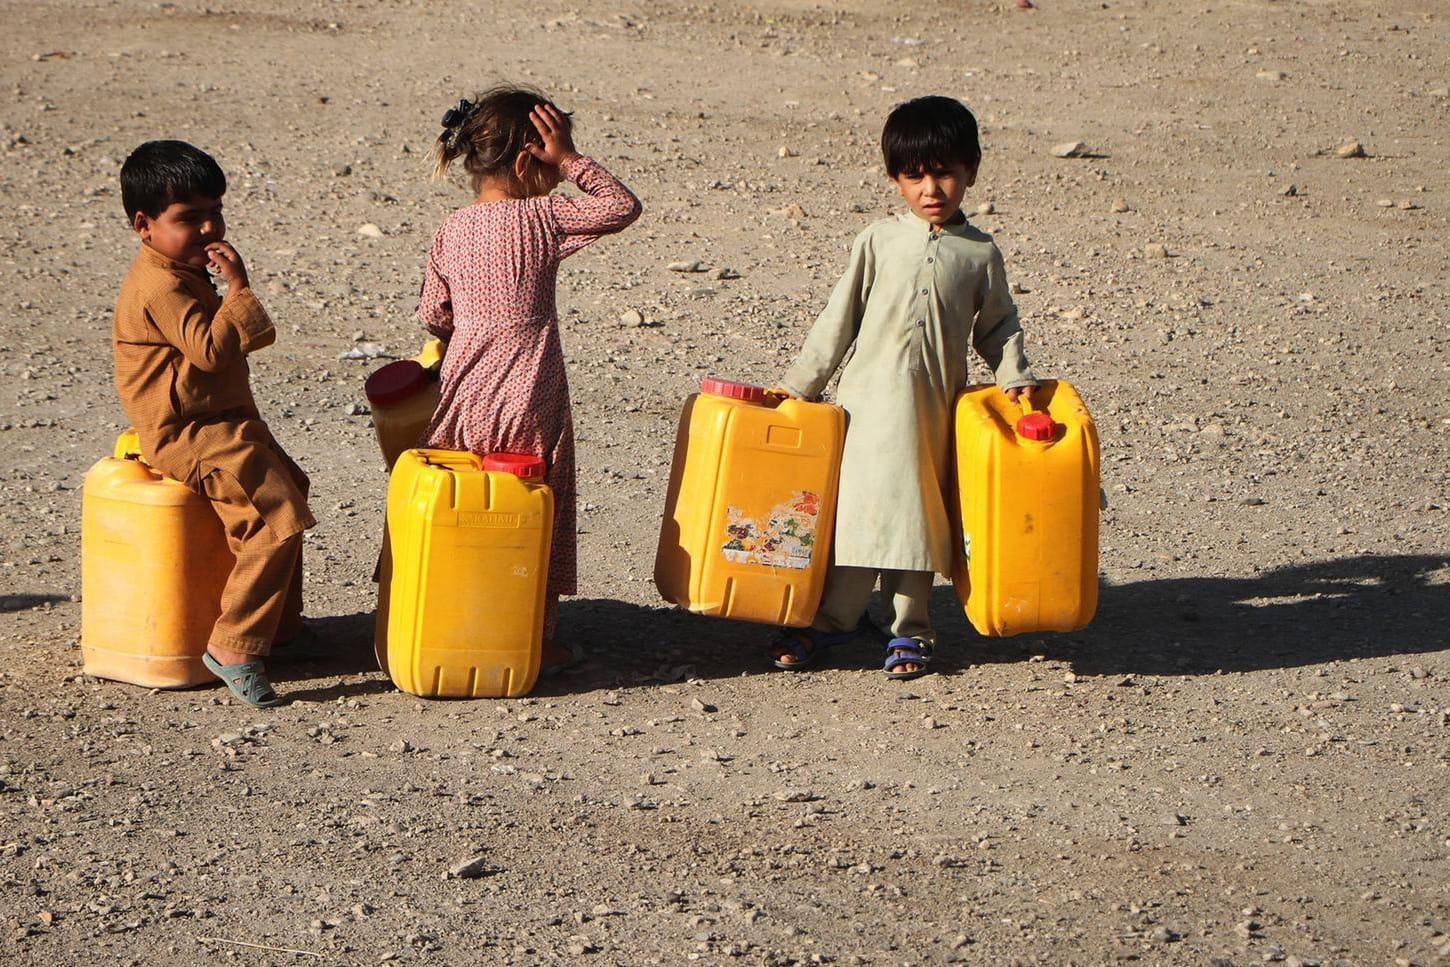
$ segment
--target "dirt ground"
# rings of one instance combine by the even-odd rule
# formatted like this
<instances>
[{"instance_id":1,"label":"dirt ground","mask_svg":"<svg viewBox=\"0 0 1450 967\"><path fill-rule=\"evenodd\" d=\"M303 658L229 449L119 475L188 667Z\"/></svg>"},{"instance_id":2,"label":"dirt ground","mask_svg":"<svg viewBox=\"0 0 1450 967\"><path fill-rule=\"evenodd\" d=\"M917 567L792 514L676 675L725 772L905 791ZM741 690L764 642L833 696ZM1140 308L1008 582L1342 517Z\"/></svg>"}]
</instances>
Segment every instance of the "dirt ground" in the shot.
<instances>
[{"instance_id":1,"label":"dirt ground","mask_svg":"<svg viewBox=\"0 0 1450 967\"><path fill-rule=\"evenodd\" d=\"M18 964L1191 964L1450 965L1450 327L1450 11L1441 0L1055 0L905 4L635 0L550 7L526 2L4 0L0 364L0 962ZM937 588L942 672L905 685L883 679L877 644L862 640L808 673L775 673L762 659L768 628L692 616L660 603L650 576L675 419L703 375L770 383L790 361L861 227L896 208L875 144L893 103L932 91L963 97L981 118L986 161L965 206L1005 251L1038 374L1071 379L1094 411L1103 441L1102 602L1086 631L988 640L971 632L948 584ZM430 179L427 150L446 107L498 79L538 84L576 113L578 142L634 187L646 209L638 224L566 262L559 291L579 442L581 596L563 604L563 629L588 650L588 662L520 700L426 701L397 692L371 661L372 570L385 484L361 390L380 353L411 354L422 340L411 315L431 232L467 189ZM116 172L131 147L153 137L184 137L212 151L229 173L228 228L281 335L253 359L255 391L276 433L311 474L319 526L307 536L307 608L337 657L274 671L291 705L262 714L230 702L219 688L158 693L81 674L79 532L83 476L125 425L109 377L110 304L136 245L121 211Z\"/></svg>"}]
</instances>

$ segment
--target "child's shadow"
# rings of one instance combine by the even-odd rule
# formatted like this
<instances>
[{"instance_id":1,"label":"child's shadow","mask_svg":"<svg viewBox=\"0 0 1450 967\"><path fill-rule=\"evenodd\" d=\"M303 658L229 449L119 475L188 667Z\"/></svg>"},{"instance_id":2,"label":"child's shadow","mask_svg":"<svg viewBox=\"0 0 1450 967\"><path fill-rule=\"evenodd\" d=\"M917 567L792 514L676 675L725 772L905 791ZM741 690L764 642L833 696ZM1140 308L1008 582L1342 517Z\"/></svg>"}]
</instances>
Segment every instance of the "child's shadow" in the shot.
<instances>
[{"instance_id":1,"label":"child's shadow","mask_svg":"<svg viewBox=\"0 0 1450 967\"><path fill-rule=\"evenodd\" d=\"M1197 675L1310 665L1345 659L1420 654L1450 648L1450 557L1434 555L1381 555L1328 560L1269 570L1254 578L1180 577L1101 586L1098 613L1088 628L1065 634L1032 634L1003 639L980 638L971 629L951 588L937 588L933 611L945 641L967 643L958 653L969 664L1018 661L1033 653L1070 661L1074 672L1092 675Z\"/></svg>"},{"instance_id":2,"label":"child's shadow","mask_svg":"<svg viewBox=\"0 0 1450 967\"><path fill-rule=\"evenodd\" d=\"M311 688L285 688L287 698L303 701L330 701L341 697L384 693L395 690L393 684L379 668L374 651L374 613L369 611L343 615L311 617L306 620L320 640L326 653L318 657L268 663L269 676L277 683L296 683L320 679L342 678L342 682Z\"/></svg>"}]
</instances>

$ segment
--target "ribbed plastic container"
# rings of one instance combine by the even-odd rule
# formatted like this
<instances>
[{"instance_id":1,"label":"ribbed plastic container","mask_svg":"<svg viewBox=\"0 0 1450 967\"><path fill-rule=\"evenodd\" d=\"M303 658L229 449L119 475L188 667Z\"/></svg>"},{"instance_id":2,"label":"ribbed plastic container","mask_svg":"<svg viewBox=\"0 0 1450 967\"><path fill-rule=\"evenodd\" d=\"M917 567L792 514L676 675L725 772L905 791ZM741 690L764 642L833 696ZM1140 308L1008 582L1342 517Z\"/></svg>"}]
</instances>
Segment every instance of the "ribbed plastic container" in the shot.
<instances>
[{"instance_id":1,"label":"ribbed plastic container","mask_svg":"<svg viewBox=\"0 0 1450 967\"><path fill-rule=\"evenodd\" d=\"M1091 621L1098 602L1099 442L1093 421L1076 390L1066 381L1044 381L1035 390L1031 412L993 385L967 387L958 398L955 411L957 481L962 551L952 577L969 619L980 634L997 637L1036 632L1079 630Z\"/></svg>"},{"instance_id":2,"label":"ribbed plastic container","mask_svg":"<svg viewBox=\"0 0 1450 967\"><path fill-rule=\"evenodd\" d=\"M654 571L656 587L665 600L702 614L790 626L809 625L819 604L830 553L846 412L836 405L770 398L761 387L708 378L685 403L678 429Z\"/></svg>"},{"instance_id":3,"label":"ribbed plastic container","mask_svg":"<svg viewBox=\"0 0 1450 967\"><path fill-rule=\"evenodd\" d=\"M499 454L484 458L466 452L410 448L394 464L387 501L388 540L380 576L375 648L382 668L402 691L425 697L513 697L529 693L538 677L553 518L553 494L543 482L544 464L538 458Z\"/></svg>"},{"instance_id":4,"label":"ribbed plastic container","mask_svg":"<svg viewBox=\"0 0 1450 967\"><path fill-rule=\"evenodd\" d=\"M221 591L235 564L220 521L207 499L142 462L134 433L123 432L112 456L101 459L88 471L83 484L81 550L81 645L85 674L155 688L184 688L216 681L200 662L220 609Z\"/></svg>"}]
</instances>

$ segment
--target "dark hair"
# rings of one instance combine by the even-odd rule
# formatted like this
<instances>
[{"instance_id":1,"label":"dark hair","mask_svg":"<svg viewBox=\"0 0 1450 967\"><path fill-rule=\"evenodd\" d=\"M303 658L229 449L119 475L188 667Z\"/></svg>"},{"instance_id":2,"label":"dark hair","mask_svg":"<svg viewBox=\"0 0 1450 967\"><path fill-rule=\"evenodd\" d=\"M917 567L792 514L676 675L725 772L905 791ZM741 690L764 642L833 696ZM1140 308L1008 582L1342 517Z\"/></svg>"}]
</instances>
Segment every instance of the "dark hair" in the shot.
<instances>
[{"instance_id":1,"label":"dark hair","mask_svg":"<svg viewBox=\"0 0 1450 967\"><path fill-rule=\"evenodd\" d=\"M894 178L901 174L916 174L961 163L971 168L981 162L981 151L976 118L962 103L950 97L931 95L909 100L895 107L886 120L880 139L887 173Z\"/></svg>"},{"instance_id":2,"label":"dark hair","mask_svg":"<svg viewBox=\"0 0 1450 967\"><path fill-rule=\"evenodd\" d=\"M512 176L515 159L526 143L543 144L530 116L536 106L551 103L542 92L528 87L499 86L479 94L471 101L465 99L445 114L442 122L444 129L434 145L435 176L441 176L455 158L461 158L463 169L470 174L476 191L485 176L505 174Z\"/></svg>"},{"instance_id":3,"label":"dark hair","mask_svg":"<svg viewBox=\"0 0 1450 967\"><path fill-rule=\"evenodd\" d=\"M174 140L157 140L143 143L130 154L122 166L120 173L122 200L128 219L134 219L135 213L141 211L151 217L158 215L174 202L201 196L220 198L226 192L226 177L219 165L210 155L185 142Z\"/></svg>"}]
</instances>

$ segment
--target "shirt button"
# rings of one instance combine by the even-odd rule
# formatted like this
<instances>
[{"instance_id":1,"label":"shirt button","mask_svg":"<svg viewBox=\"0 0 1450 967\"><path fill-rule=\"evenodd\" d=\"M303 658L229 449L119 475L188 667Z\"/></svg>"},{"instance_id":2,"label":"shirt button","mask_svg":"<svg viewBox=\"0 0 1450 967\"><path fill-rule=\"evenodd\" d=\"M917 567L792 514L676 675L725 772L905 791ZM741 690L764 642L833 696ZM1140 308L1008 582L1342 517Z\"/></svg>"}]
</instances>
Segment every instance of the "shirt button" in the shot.
<instances>
[{"instance_id":1,"label":"shirt button","mask_svg":"<svg viewBox=\"0 0 1450 967\"><path fill-rule=\"evenodd\" d=\"M918 327L924 327L924 320L917 320L915 324Z\"/></svg>"},{"instance_id":2,"label":"shirt button","mask_svg":"<svg viewBox=\"0 0 1450 967\"><path fill-rule=\"evenodd\" d=\"M927 257L926 260L927 263L931 263L934 262L934 257Z\"/></svg>"},{"instance_id":3,"label":"shirt button","mask_svg":"<svg viewBox=\"0 0 1450 967\"><path fill-rule=\"evenodd\" d=\"M929 294L929 290L927 289L922 289L921 291L921 295L925 296Z\"/></svg>"}]
</instances>

